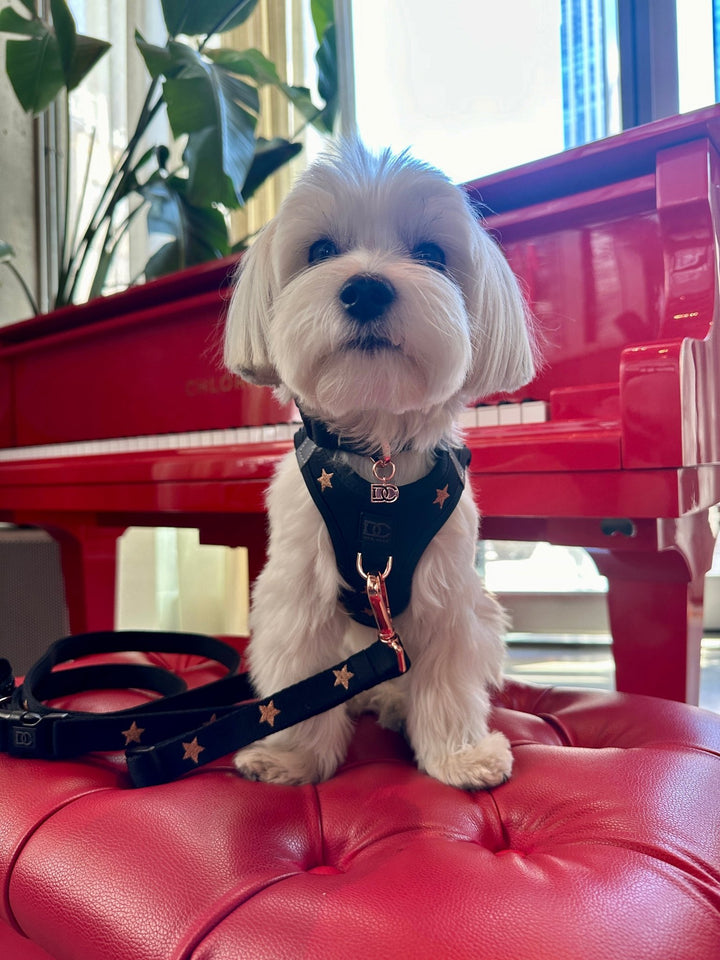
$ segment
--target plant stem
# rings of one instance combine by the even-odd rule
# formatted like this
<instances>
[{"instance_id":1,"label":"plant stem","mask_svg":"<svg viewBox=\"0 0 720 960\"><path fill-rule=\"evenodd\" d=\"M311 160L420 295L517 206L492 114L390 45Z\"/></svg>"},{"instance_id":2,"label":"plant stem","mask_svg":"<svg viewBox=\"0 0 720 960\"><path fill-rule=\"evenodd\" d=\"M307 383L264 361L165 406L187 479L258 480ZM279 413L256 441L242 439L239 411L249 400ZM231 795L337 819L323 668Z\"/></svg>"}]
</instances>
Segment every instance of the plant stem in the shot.
<instances>
[{"instance_id":1,"label":"plant stem","mask_svg":"<svg viewBox=\"0 0 720 960\"><path fill-rule=\"evenodd\" d=\"M126 194L127 182L134 153L143 135L163 104L163 99L161 95L151 104L160 81L155 77L150 85L133 134L116 164L89 224L77 248L71 257L73 278L67 289L71 271L69 270L64 292L65 302L72 302L80 276L85 266L94 239L104 224L108 224L107 237L116 205Z\"/></svg>"},{"instance_id":2,"label":"plant stem","mask_svg":"<svg viewBox=\"0 0 720 960\"><path fill-rule=\"evenodd\" d=\"M80 221L88 184L96 136L96 128L93 128L89 146L87 159L80 194L78 200L76 216L70 241L70 252L66 273L69 272L70 264L74 256L74 252L78 247L78 235L80 227Z\"/></svg>"},{"instance_id":3,"label":"plant stem","mask_svg":"<svg viewBox=\"0 0 720 960\"><path fill-rule=\"evenodd\" d=\"M10 261L5 261L3 265L7 267L15 277L21 287L34 315L41 313L39 307L31 291L22 276L14 265Z\"/></svg>"},{"instance_id":4,"label":"plant stem","mask_svg":"<svg viewBox=\"0 0 720 960\"><path fill-rule=\"evenodd\" d=\"M223 16L206 35L198 47L198 51L202 52L212 36L221 31L224 27L247 2L247 0L239 0L226 15Z\"/></svg>"},{"instance_id":5,"label":"plant stem","mask_svg":"<svg viewBox=\"0 0 720 960\"><path fill-rule=\"evenodd\" d=\"M71 167L70 120L69 92L65 91L64 99L64 180L64 192L63 201L64 205L63 216L63 226L59 256L59 276L58 287L60 287L66 270L66 257L69 252L69 242L70 200Z\"/></svg>"}]
</instances>

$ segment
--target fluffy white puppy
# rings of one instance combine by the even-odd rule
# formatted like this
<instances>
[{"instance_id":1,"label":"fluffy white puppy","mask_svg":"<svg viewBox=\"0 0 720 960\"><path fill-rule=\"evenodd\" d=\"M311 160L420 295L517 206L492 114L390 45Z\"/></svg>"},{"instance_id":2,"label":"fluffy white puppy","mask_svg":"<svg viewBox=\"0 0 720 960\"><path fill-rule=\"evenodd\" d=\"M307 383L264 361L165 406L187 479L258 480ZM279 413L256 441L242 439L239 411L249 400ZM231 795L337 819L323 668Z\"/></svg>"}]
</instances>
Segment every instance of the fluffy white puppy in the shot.
<instances>
[{"instance_id":1,"label":"fluffy white puppy","mask_svg":"<svg viewBox=\"0 0 720 960\"><path fill-rule=\"evenodd\" d=\"M463 406L477 398L518 388L534 375L534 344L523 299L503 255L479 224L463 192L438 171L405 155L372 155L354 142L309 168L243 259L226 326L225 360L229 368L252 382L273 385L282 399L295 399L305 415L320 421L350 447L335 453L365 480L371 480L373 451L391 455L399 490L430 472L438 452L460 442L456 420ZM362 700L387 724L404 726L420 768L447 784L470 788L494 786L509 776L513 760L507 738L488 729L490 691L502 682L504 620L500 607L485 591L474 567L478 515L468 484L458 504L424 552L413 574L410 603L394 621L413 664L408 673L377 688ZM251 678L261 697L333 665L373 641L373 630L350 619L339 598L343 583L326 526L303 481L294 452L279 467L268 496L270 532L268 561L253 590L249 658ZM314 782L330 777L344 758L353 725L348 709L339 707L239 751L235 764L246 777L282 783Z\"/></svg>"}]
</instances>

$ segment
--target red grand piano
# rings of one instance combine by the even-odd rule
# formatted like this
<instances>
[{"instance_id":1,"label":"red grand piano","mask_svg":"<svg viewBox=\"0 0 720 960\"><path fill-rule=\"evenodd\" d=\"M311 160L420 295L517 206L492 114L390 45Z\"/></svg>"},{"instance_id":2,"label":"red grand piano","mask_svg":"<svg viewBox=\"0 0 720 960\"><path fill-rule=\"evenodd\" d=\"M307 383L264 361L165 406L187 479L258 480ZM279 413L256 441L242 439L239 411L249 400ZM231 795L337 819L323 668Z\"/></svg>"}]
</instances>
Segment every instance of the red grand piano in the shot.
<instances>
[{"instance_id":1,"label":"red grand piano","mask_svg":"<svg viewBox=\"0 0 720 960\"><path fill-rule=\"evenodd\" d=\"M467 188L484 206L488 227L498 236L533 305L546 342L546 365L534 382L517 394L468 412L468 441L473 451L472 476L486 537L585 545L607 579L618 689L697 702L704 574L709 569L714 542L713 508L720 500L720 419L715 395L720 381L720 347L717 329L720 162L720 107L628 130L625 134L471 183ZM219 347L230 264L219 262L84 306L0 329L0 520L43 527L59 540L72 630L109 629L113 622L116 537L129 525L198 526L202 542L249 546L251 577L263 565L265 544L264 492L277 460L290 444L289 409L279 407L268 392L242 384L221 370Z\"/></svg>"}]
</instances>

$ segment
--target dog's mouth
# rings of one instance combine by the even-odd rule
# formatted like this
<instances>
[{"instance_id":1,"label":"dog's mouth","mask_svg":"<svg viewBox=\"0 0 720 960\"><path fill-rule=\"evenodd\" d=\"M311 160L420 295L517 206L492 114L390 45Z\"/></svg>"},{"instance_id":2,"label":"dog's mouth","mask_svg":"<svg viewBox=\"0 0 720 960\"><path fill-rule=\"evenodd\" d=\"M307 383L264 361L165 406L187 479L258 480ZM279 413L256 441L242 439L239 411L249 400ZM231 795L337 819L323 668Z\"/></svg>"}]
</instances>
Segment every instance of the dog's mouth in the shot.
<instances>
[{"instance_id":1,"label":"dog's mouth","mask_svg":"<svg viewBox=\"0 0 720 960\"><path fill-rule=\"evenodd\" d=\"M366 353L374 353L389 350L398 351L400 348L390 340L384 337L371 334L358 336L349 341L346 345L346 350L354 350Z\"/></svg>"}]
</instances>

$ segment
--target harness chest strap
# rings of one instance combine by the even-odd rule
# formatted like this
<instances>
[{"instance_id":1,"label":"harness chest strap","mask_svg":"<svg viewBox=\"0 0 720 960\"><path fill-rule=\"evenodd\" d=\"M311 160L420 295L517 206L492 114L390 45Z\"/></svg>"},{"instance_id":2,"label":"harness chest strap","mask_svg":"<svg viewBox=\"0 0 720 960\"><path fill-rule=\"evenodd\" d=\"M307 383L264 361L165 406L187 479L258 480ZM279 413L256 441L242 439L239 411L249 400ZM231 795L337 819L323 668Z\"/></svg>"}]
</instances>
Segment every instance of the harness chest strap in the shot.
<instances>
[{"instance_id":1,"label":"harness chest strap","mask_svg":"<svg viewBox=\"0 0 720 960\"><path fill-rule=\"evenodd\" d=\"M414 571L425 549L450 516L462 496L470 452L466 447L435 450L435 464L426 476L415 482L401 486L397 497L384 499L372 493L374 486L351 469L338 449L319 446L302 427L295 435L296 456L305 484L328 529L340 574L349 587L340 594L342 602L351 617L366 626L375 626L375 619L367 601L365 580L357 568L357 555L361 555L364 569L371 572L383 571L392 556L392 574L388 579L389 605L394 616L402 613L409 604Z\"/></svg>"}]
</instances>

